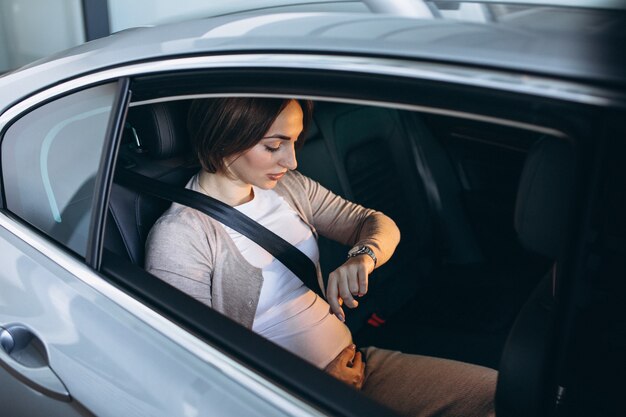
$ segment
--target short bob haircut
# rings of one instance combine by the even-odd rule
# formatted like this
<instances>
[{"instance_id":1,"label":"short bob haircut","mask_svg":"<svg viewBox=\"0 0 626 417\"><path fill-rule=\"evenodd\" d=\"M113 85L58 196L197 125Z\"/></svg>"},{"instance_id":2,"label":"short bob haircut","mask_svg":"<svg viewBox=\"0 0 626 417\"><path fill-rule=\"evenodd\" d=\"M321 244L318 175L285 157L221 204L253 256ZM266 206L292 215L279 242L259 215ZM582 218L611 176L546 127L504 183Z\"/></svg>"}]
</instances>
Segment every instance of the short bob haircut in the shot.
<instances>
[{"instance_id":1,"label":"short bob haircut","mask_svg":"<svg viewBox=\"0 0 626 417\"><path fill-rule=\"evenodd\" d=\"M278 116L293 99L289 98L266 98L227 97L223 98L195 99L190 106L187 123L193 148L203 169L211 173L226 172L225 159L231 156L239 154L251 148L259 142L267 132ZM303 130L298 139L297 146L301 147L312 116L313 104L311 100L296 100L300 105L303 111Z\"/></svg>"}]
</instances>

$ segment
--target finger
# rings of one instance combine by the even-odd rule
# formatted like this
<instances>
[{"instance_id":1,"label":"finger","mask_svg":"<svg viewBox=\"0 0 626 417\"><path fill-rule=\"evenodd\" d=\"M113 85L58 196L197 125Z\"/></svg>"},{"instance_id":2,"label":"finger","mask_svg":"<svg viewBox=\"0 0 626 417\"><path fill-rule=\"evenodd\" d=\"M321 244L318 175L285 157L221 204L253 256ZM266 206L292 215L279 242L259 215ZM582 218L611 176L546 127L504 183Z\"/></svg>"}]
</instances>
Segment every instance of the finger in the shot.
<instances>
[{"instance_id":1,"label":"finger","mask_svg":"<svg viewBox=\"0 0 626 417\"><path fill-rule=\"evenodd\" d=\"M366 294L368 290L368 275L367 271L365 267L359 269L358 274L358 283L359 291L358 296L362 296Z\"/></svg>"},{"instance_id":2,"label":"finger","mask_svg":"<svg viewBox=\"0 0 626 417\"><path fill-rule=\"evenodd\" d=\"M343 310L340 305L339 300L341 300L342 299L333 298L329 298L328 300L330 307L331 313L335 315L340 321L344 322L345 320L345 315Z\"/></svg>"},{"instance_id":3,"label":"finger","mask_svg":"<svg viewBox=\"0 0 626 417\"><path fill-rule=\"evenodd\" d=\"M354 308L358 306L358 302L354 298L351 293L347 282L348 277L344 275L338 280L339 294L343 299L345 305L350 308Z\"/></svg>"},{"instance_id":4,"label":"finger","mask_svg":"<svg viewBox=\"0 0 626 417\"><path fill-rule=\"evenodd\" d=\"M332 369L338 365L340 366L345 365L346 361L351 360L354 356L354 352L355 348L350 347L353 345L348 345L327 365L326 369Z\"/></svg>"},{"instance_id":5,"label":"finger","mask_svg":"<svg viewBox=\"0 0 626 417\"><path fill-rule=\"evenodd\" d=\"M345 316L340 304L344 302L339 297L338 293L338 289L336 283L336 279L331 276L329 280L327 291L327 300L330 306L331 312L334 314L343 322L345 321Z\"/></svg>"},{"instance_id":6,"label":"finger","mask_svg":"<svg viewBox=\"0 0 626 417\"><path fill-rule=\"evenodd\" d=\"M339 306L339 311L338 315L336 314L339 319L343 322L345 321L345 315L344 311L341 307L344 303L343 299L341 297L337 297L337 302Z\"/></svg>"},{"instance_id":7,"label":"finger","mask_svg":"<svg viewBox=\"0 0 626 417\"><path fill-rule=\"evenodd\" d=\"M345 271L347 272L346 276L347 278L349 289L351 295L355 295L359 294L359 281L358 277L360 268L356 267L354 272L350 271ZM355 279L352 277L356 276L357 278Z\"/></svg>"},{"instance_id":8,"label":"finger","mask_svg":"<svg viewBox=\"0 0 626 417\"><path fill-rule=\"evenodd\" d=\"M359 302L355 300L350 291L349 284L348 285L349 276L345 272L347 271L341 271L337 279L337 285L339 288L339 294L343 300L344 304L350 308L354 308L358 306Z\"/></svg>"},{"instance_id":9,"label":"finger","mask_svg":"<svg viewBox=\"0 0 626 417\"><path fill-rule=\"evenodd\" d=\"M347 367L352 367L356 354L355 355L356 348L354 344L352 344L343 349L339 356L340 358L341 364Z\"/></svg>"},{"instance_id":10,"label":"finger","mask_svg":"<svg viewBox=\"0 0 626 417\"><path fill-rule=\"evenodd\" d=\"M360 378L356 386L359 389L361 389L365 381L365 362L361 362L360 369Z\"/></svg>"},{"instance_id":11,"label":"finger","mask_svg":"<svg viewBox=\"0 0 626 417\"><path fill-rule=\"evenodd\" d=\"M365 363L362 358L362 354L360 351L356 351L352 367L355 373L355 384L354 384L357 389L361 389L365 378Z\"/></svg>"}]
</instances>

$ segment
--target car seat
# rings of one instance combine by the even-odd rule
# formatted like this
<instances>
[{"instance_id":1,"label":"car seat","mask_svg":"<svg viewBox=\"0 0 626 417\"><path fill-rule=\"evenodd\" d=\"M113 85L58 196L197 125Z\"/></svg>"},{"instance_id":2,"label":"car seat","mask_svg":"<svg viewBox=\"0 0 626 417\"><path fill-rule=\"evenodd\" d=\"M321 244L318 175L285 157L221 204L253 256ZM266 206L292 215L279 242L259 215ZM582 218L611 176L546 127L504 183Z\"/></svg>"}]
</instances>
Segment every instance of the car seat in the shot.
<instances>
[{"instance_id":1,"label":"car seat","mask_svg":"<svg viewBox=\"0 0 626 417\"><path fill-rule=\"evenodd\" d=\"M184 100L130 108L128 114L123 139L118 158L117 167L131 170L173 185L184 186L187 182L200 168L196 159L191 154L191 149L186 130L186 120L189 103ZM145 240L153 224L169 206L169 202L137 192L114 183L111 192L104 245L107 249L143 268Z\"/></svg>"},{"instance_id":2,"label":"car seat","mask_svg":"<svg viewBox=\"0 0 626 417\"><path fill-rule=\"evenodd\" d=\"M518 189L515 213L515 226L519 239L527 249L541 254L554 260L552 267L538 285L519 313L508 336L500 363L496 397L496 412L499 417L530 417L540 415L547 405L551 393L556 395L556 390L551 390L552 378L551 365L556 341L555 326L557 273L559 265L558 260L566 246L570 224L571 205L574 189L574 154L571 144L562 139L544 138L532 147L526 160Z\"/></svg>"},{"instance_id":3,"label":"car seat","mask_svg":"<svg viewBox=\"0 0 626 417\"><path fill-rule=\"evenodd\" d=\"M430 134L416 114L388 108L325 102L316 102L314 119L317 131L313 132L298 157L300 171L317 180L336 193L361 205L381 211L392 218L402 231L402 239L392 259L373 273L371 279L372 291L361 301L359 309L347 311L347 322L354 331L365 321L374 326L382 324L380 320L370 320L371 313L384 319L399 311L420 290L438 278L440 265L444 262L463 264L481 262L482 256L474 235L464 214L455 186L457 180L442 147ZM321 266L326 275L343 262L348 249L320 237Z\"/></svg>"}]
</instances>

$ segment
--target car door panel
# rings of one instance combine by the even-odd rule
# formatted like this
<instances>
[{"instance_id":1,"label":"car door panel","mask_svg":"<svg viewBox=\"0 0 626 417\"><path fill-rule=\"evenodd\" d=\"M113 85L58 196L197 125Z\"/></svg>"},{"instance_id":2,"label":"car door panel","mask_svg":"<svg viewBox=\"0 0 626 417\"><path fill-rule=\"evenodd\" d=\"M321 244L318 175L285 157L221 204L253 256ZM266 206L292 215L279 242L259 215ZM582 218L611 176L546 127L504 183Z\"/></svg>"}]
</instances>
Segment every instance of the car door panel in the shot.
<instances>
[{"instance_id":1,"label":"car door panel","mask_svg":"<svg viewBox=\"0 0 626 417\"><path fill-rule=\"evenodd\" d=\"M0 369L2 388L0 392L0 403L4 404L4 415L13 417L38 415L32 410L50 410L52 415L74 416L95 414L99 416L248 415L268 416L286 413L229 377L221 370L184 348L180 343L137 317L16 236L5 228L0 227L0 246L4 267L0 275L0 325L18 323L29 328L44 343L50 366L69 391L73 401L65 403L45 396L27 387L18 379ZM88 269L77 260L66 256L64 262L82 273L89 273ZM59 249L51 249L55 256L64 257ZM2 225L12 222L3 216ZM15 401L9 393L16 395L21 401ZM119 292L120 298L129 297ZM33 408L33 402L41 404ZM93 280L99 279L94 273Z\"/></svg>"}]
</instances>

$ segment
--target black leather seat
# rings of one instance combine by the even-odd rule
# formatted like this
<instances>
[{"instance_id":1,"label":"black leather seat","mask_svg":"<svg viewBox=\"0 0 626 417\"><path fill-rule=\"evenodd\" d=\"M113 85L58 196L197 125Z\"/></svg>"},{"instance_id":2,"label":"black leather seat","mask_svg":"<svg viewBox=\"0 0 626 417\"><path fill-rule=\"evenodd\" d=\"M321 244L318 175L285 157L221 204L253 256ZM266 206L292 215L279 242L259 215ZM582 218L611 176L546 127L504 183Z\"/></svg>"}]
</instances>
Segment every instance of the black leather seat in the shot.
<instances>
[{"instance_id":1,"label":"black leather seat","mask_svg":"<svg viewBox=\"0 0 626 417\"><path fill-rule=\"evenodd\" d=\"M126 168L170 184L182 186L201 168L191 153L186 127L186 121L188 102L187 101L160 103L129 109L122 147L118 159L118 167ZM143 266L145 241L153 224L168 207L170 203L160 199L144 195L113 183L105 236L105 248L129 260L136 265Z\"/></svg>"},{"instance_id":2,"label":"black leather seat","mask_svg":"<svg viewBox=\"0 0 626 417\"><path fill-rule=\"evenodd\" d=\"M554 260L553 266L546 274L521 310L509 334L501 359L496 397L496 412L499 417L528 417L539 416L548 404L550 393L556 394L556 389L552 388L553 364L551 360L556 343L555 324L555 289L557 285L558 260L567 242L574 185L575 160L572 146L564 140L544 138L534 145L527 158L519 185L515 216L515 226L519 239L526 248Z\"/></svg>"}]
</instances>

